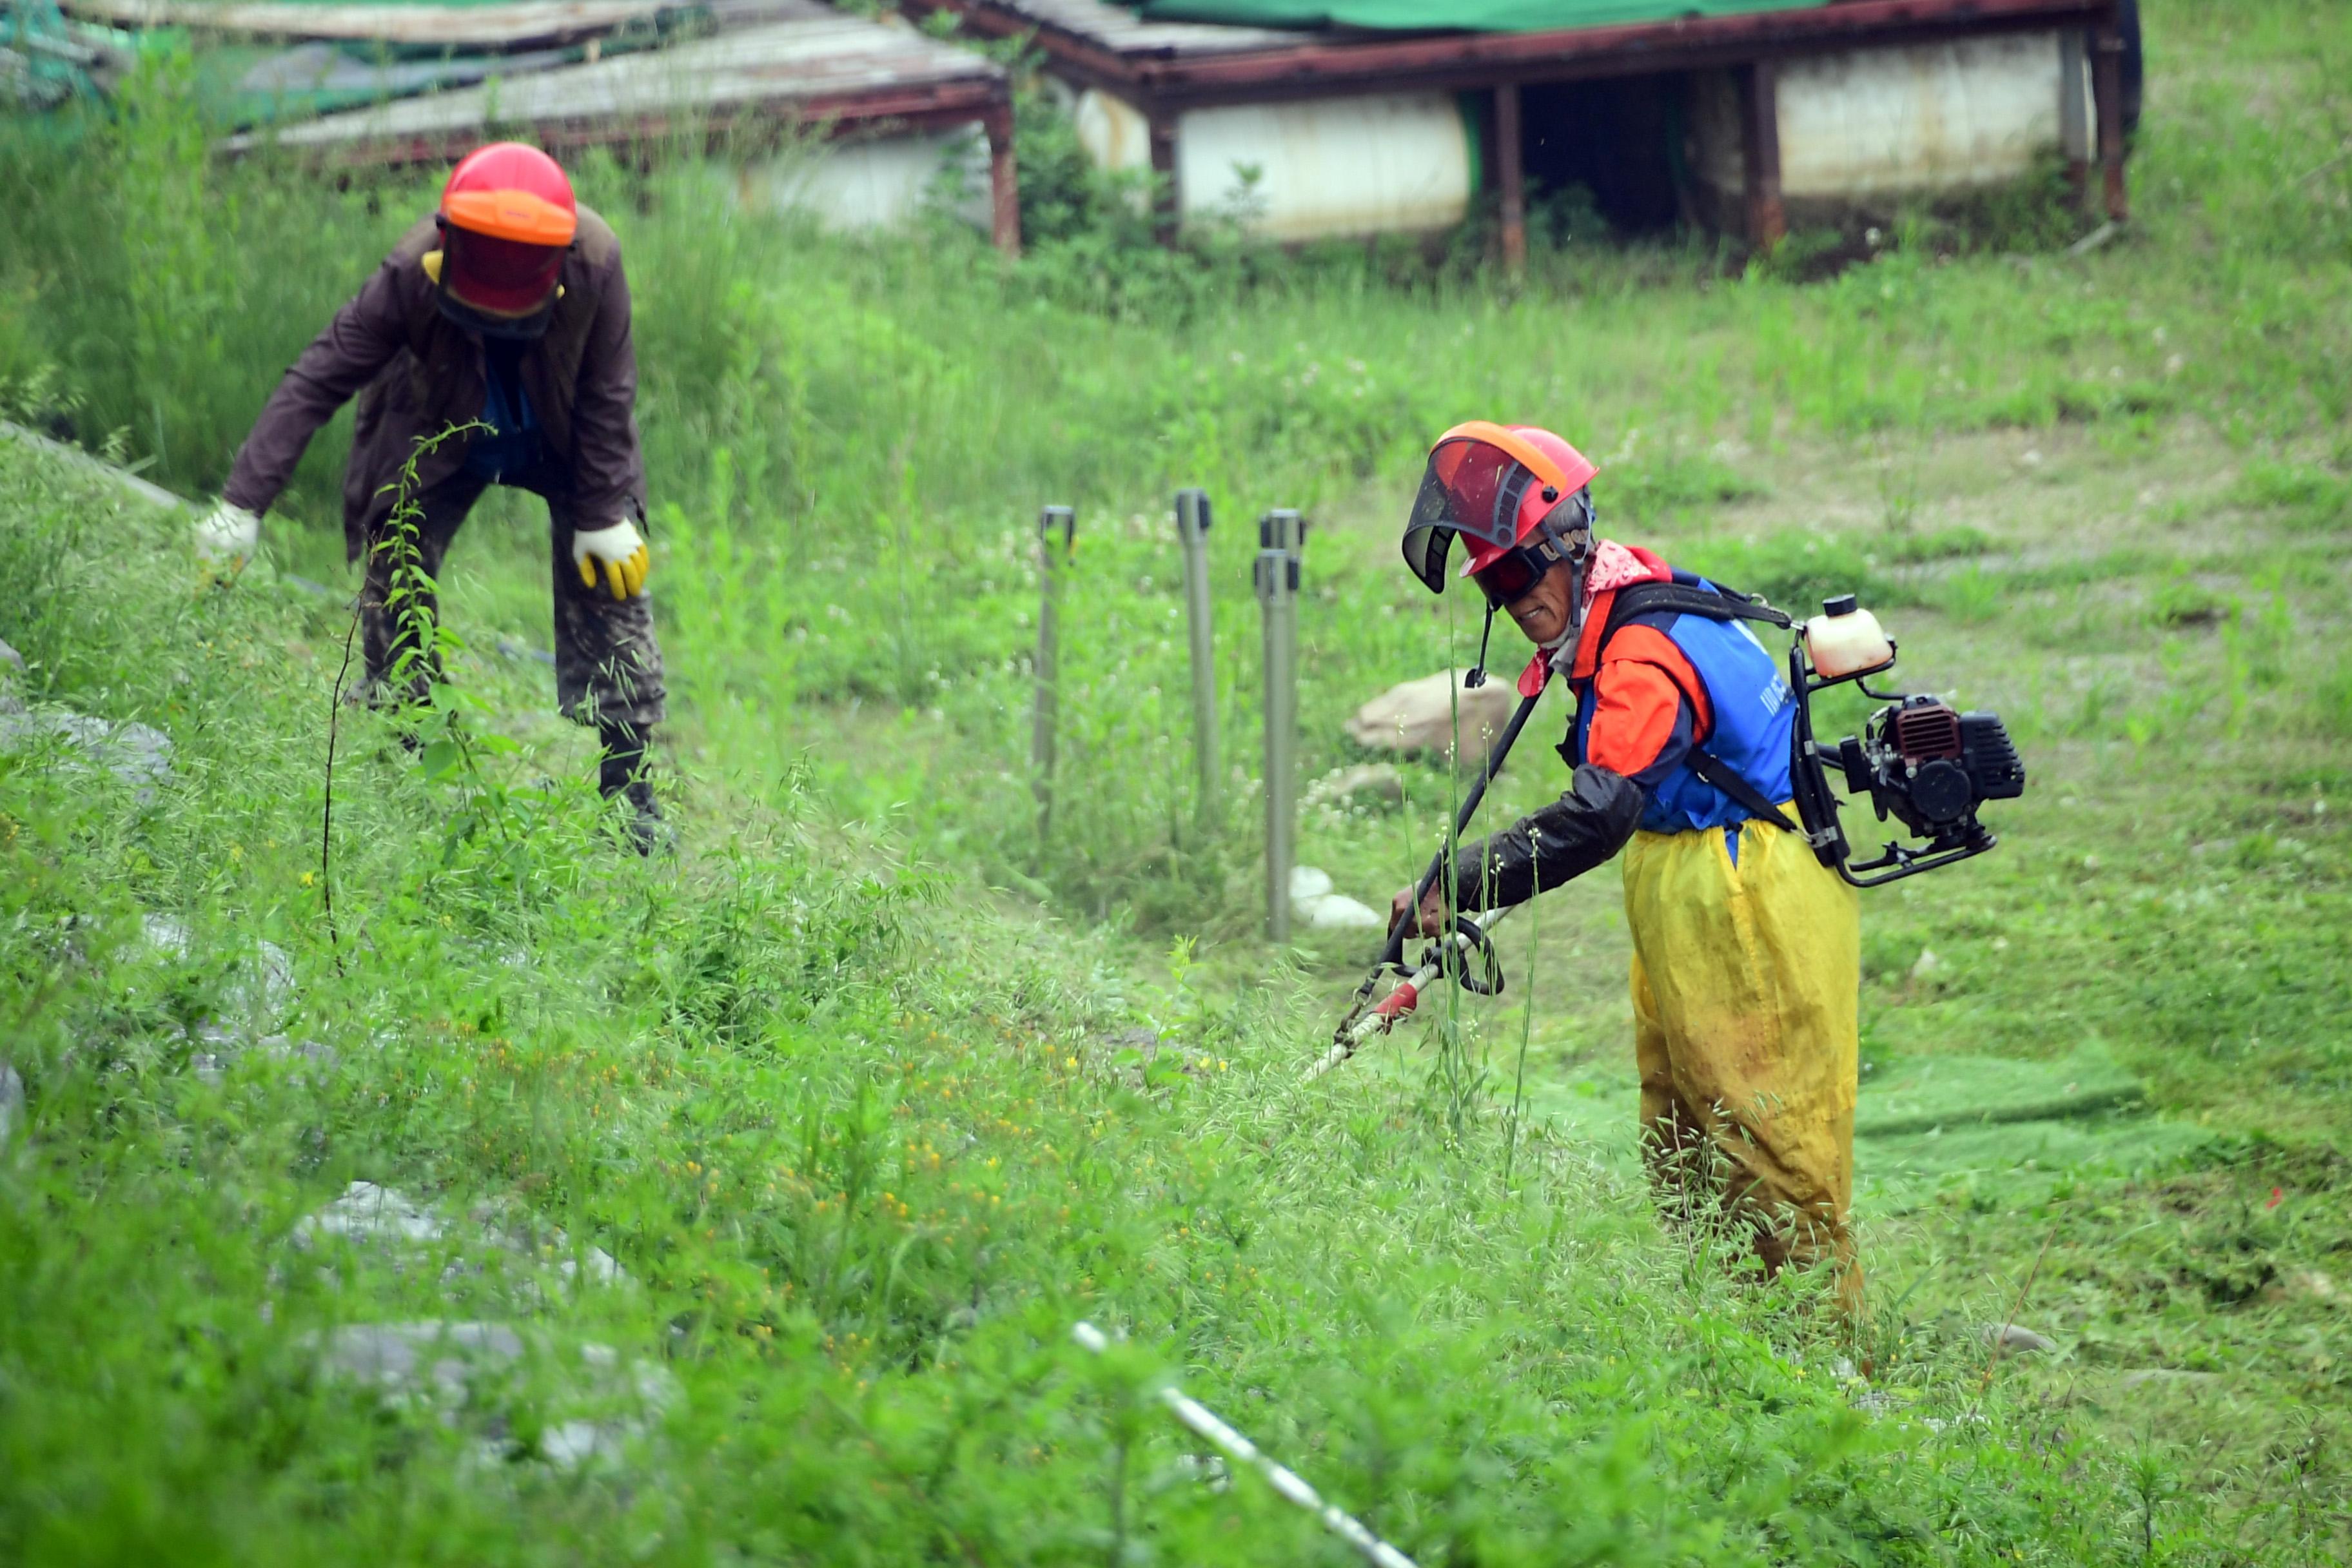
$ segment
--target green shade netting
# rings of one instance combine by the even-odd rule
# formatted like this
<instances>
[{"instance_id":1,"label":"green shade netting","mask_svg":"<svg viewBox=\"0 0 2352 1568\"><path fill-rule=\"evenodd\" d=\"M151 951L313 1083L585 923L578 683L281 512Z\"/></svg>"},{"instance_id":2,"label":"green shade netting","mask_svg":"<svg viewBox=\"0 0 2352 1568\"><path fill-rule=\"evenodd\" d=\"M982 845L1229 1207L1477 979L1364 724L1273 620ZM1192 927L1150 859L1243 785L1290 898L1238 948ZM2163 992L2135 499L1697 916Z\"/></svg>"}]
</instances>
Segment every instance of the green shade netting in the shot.
<instances>
[{"instance_id":1,"label":"green shade netting","mask_svg":"<svg viewBox=\"0 0 2352 1568\"><path fill-rule=\"evenodd\" d=\"M1459 30L1528 32L1801 8L1818 4L1818 0L1149 0L1139 7L1148 19L1208 22L1280 28L1346 27L1401 31Z\"/></svg>"}]
</instances>

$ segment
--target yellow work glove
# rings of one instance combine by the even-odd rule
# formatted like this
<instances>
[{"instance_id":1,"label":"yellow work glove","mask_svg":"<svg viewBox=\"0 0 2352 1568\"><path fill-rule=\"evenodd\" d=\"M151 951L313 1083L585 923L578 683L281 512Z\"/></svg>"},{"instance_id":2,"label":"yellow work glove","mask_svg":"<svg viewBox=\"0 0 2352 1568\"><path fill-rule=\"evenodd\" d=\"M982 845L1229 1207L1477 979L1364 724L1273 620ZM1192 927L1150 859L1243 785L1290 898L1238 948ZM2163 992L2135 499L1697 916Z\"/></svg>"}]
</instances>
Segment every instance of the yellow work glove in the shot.
<instances>
[{"instance_id":1,"label":"yellow work glove","mask_svg":"<svg viewBox=\"0 0 2352 1568\"><path fill-rule=\"evenodd\" d=\"M211 581L234 578L257 553L260 525L259 517L251 510L223 500L195 523L191 536L202 579Z\"/></svg>"},{"instance_id":2,"label":"yellow work glove","mask_svg":"<svg viewBox=\"0 0 2352 1568\"><path fill-rule=\"evenodd\" d=\"M641 593L650 571L650 555L646 544L634 524L625 519L603 529L573 531L572 550L583 585L593 590L603 584L615 600L625 600Z\"/></svg>"}]
</instances>

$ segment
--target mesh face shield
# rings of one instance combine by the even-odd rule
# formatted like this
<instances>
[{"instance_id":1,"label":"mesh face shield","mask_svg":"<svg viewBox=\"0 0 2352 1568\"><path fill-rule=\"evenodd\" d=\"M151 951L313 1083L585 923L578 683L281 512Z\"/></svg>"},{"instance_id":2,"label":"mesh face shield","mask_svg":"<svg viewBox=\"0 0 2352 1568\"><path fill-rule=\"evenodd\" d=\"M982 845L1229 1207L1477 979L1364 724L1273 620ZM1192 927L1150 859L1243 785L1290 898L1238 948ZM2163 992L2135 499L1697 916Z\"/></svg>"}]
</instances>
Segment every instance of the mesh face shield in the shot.
<instances>
[{"instance_id":1,"label":"mesh face shield","mask_svg":"<svg viewBox=\"0 0 2352 1568\"><path fill-rule=\"evenodd\" d=\"M436 279L437 303L442 315L460 326L490 337L530 342L543 335L551 323L567 247L516 242L467 231L443 219L443 257Z\"/></svg>"},{"instance_id":2,"label":"mesh face shield","mask_svg":"<svg viewBox=\"0 0 2352 1568\"><path fill-rule=\"evenodd\" d=\"M1401 543L1407 566L1433 593L1444 593L1445 563L1455 534L1465 535L1475 558L1480 553L1508 550L1559 497L1560 476L1539 471L1555 466L1503 427L1473 425L1449 431L1433 450Z\"/></svg>"}]
</instances>

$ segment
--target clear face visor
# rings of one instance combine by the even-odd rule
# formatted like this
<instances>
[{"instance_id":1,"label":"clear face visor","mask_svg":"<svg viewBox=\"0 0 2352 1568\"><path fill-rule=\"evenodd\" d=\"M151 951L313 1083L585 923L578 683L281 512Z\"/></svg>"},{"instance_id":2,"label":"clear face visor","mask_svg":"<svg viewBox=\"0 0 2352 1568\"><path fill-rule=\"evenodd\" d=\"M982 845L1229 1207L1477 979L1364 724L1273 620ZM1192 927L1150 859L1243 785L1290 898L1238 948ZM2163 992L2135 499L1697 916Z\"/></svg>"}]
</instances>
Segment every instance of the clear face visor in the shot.
<instances>
[{"instance_id":1,"label":"clear face visor","mask_svg":"<svg viewBox=\"0 0 2352 1568\"><path fill-rule=\"evenodd\" d=\"M1546 482L1512 454L1484 441L1465 437L1441 443L1432 453L1402 538L1402 552L1410 570L1433 593L1444 593L1445 563L1455 534L1466 535L1475 543L1507 549L1517 542L1522 503L1531 489L1539 492Z\"/></svg>"}]
</instances>

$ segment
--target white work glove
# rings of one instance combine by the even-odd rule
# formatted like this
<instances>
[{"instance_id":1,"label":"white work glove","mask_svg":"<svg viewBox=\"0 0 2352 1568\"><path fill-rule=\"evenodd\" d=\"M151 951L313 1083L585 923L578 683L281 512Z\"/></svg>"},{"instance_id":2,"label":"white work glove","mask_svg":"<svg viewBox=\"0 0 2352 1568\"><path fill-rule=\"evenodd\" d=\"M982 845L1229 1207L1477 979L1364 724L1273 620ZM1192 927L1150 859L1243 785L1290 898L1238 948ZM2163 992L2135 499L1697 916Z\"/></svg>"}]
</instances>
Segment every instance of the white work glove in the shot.
<instances>
[{"instance_id":1,"label":"white work glove","mask_svg":"<svg viewBox=\"0 0 2352 1568\"><path fill-rule=\"evenodd\" d=\"M625 519L603 529L573 531L572 550L583 585L593 590L602 584L617 601L627 599L642 593L650 567L649 550L635 526Z\"/></svg>"},{"instance_id":2,"label":"white work glove","mask_svg":"<svg viewBox=\"0 0 2352 1568\"><path fill-rule=\"evenodd\" d=\"M253 557L257 548L261 522L256 512L223 500L194 524L192 532L194 549L202 572L206 577L234 577Z\"/></svg>"}]
</instances>

